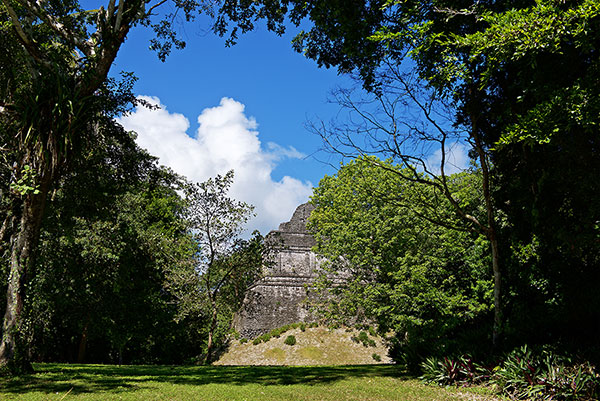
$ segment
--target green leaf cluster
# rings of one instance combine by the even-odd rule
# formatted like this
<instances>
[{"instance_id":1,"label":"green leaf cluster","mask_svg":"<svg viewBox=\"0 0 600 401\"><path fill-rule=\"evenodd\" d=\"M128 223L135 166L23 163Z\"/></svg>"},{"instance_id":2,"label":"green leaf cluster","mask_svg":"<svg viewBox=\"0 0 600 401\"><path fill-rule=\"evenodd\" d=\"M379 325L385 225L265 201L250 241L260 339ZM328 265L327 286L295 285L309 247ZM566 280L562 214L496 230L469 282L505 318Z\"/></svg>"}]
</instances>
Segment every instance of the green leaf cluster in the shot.
<instances>
[{"instance_id":1,"label":"green leaf cluster","mask_svg":"<svg viewBox=\"0 0 600 401\"><path fill-rule=\"evenodd\" d=\"M489 313L492 303L492 284L490 279L487 241L469 232L449 229L420 217L423 212L434 218L442 215L448 222L452 217L451 206L440 199L434 204L411 184L398 176L399 166L369 156L356 159L342 166L336 175L323 178L314 192L312 201L316 208L311 215L309 226L317 241L316 251L330 261L325 268L339 277L348 278L345 285L335 285L324 275L321 288L329 288L333 296L324 307L329 318L349 318L362 314L368 319L376 321L381 331L393 330L402 344L427 344L432 348L445 346L448 342L448 335ZM476 176L476 172L465 172L451 178L458 198L465 203L478 202L472 186L462 184Z\"/></svg>"}]
</instances>

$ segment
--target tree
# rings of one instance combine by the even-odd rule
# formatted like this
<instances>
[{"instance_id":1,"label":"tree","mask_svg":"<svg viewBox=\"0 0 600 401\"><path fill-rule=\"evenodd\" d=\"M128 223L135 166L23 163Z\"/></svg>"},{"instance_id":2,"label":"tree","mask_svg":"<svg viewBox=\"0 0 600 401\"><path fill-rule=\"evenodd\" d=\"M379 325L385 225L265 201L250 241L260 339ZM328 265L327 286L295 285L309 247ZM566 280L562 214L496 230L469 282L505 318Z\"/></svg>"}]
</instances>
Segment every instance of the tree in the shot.
<instances>
[{"instance_id":1,"label":"tree","mask_svg":"<svg viewBox=\"0 0 600 401\"><path fill-rule=\"evenodd\" d=\"M162 360L171 363L182 360L180 355L190 348L182 340L175 346L170 338L174 336L182 337L183 330L173 322L175 311L170 293L166 289L167 272L189 259L192 248L183 214L184 202L175 191L182 186L181 178L156 165L156 159L137 147L132 135L113 122L112 127L104 130L101 138L83 152L84 156L75 162L68 176L62 177L42 226L39 253L35 266L36 271L27 282L28 291L24 309L28 353L36 359L76 362L93 361L97 362L148 361Z\"/></svg>"},{"instance_id":2,"label":"tree","mask_svg":"<svg viewBox=\"0 0 600 401\"><path fill-rule=\"evenodd\" d=\"M196 310L204 308L208 309L208 336L204 360L209 362L212 357L219 320L229 322L228 329L231 323L232 315L240 305L247 287L257 279L262 270L262 260L263 252L262 237L256 232L251 240L246 241L239 238L246 222L252 215L253 207L243 202L236 201L226 196L233 181L233 169L223 176L219 175L202 183L188 185L185 190L188 205L187 218L197 248L194 260L196 267L196 276L181 280L188 285L179 290L184 315Z\"/></svg>"},{"instance_id":3,"label":"tree","mask_svg":"<svg viewBox=\"0 0 600 401\"><path fill-rule=\"evenodd\" d=\"M70 161L79 157L78 145L90 139L99 119L116 115L136 101L130 90L115 91L107 77L112 64L130 29L138 25L151 25L157 35L151 45L163 60L173 46L181 48L186 44L179 39L174 29L175 16L180 13L189 21L200 11L216 17L214 30L223 35L228 30L221 26L234 2L243 12L230 16L237 26L232 30L231 39L236 40L238 29L244 32L253 28L253 18L267 17L269 29L278 31L283 18L278 9L272 9L259 3L228 1L214 2L174 1L174 12L156 20L154 12L167 0L146 1L138 0L109 0L107 6L92 10L83 10L78 1L38 2L27 0L2 0L1 8L2 59L0 69L1 81L0 117L2 124L3 152L7 152L11 173L10 200L0 231L3 243L8 245L10 256L7 296L0 347L0 367L15 371L29 368L25 362L15 366L21 315L23 308L25 278L32 268L48 194L55 188L60 176L67 168Z\"/></svg>"},{"instance_id":4,"label":"tree","mask_svg":"<svg viewBox=\"0 0 600 401\"><path fill-rule=\"evenodd\" d=\"M378 84L376 92L365 94L350 90L341 90L336 93L336 101L349 112L348 122L316 125L312 126L313 131L322 137L327 149L344 157L372 154L391 159L401 165L401 169L392 169L375 159L364 159L396 175L422 191L422 204L429 206L419 216L431 223L461 231L467 229L484 236L490 242L492 273L494 280L494 319L492 343L498 345L502 323L502 274L499 243L497 210L492 195L493 174L491 168L489 147L484 143L478 131L453 123L453 107L445 97L428 88L414 73L406 73L389 59L384 68L371 76ZM457 168L453 157L461 157L460 153L466 153L478 168L480 176L478 193L485 208L485 214L476 215L467 210L460 197L452 188L449 171ZM446 219L439 219L435 212L439 198L444 198L459 219L450 222ZM435 153L440 158L435 161Z\"/></svg>"},{"instance_id":5,"label":"tree","mask_svg":"<svg viewBox=\"0 0 600 401\"><path fill-rule=\"evenodd\" d=\"M381 81L389 69L415 73L419 81L412 81L417 92L423 87L450 106L448 127L462 130L470 140L474 157L484 173L494 178L484 185L489 214L481 223L480 230L486 231L496 257L494 261L497 290L496 341L502 324L501 276L500 258L506 263L511 259L509 242L499 237L498 210L508 215L512 225L538 221L532 229L539 233L544 232L540 211L552 222L558 213L565 217L558 226L565 229L562 245L564 262L578 260L591 271L597 253L588 240L597 237L598 210L595 206L598 192L590 168L582 167L588 163L595 167L597 158L598 84L598 25L600 18L597 1L581 0L568 3L558 0L491 2L444 0L430 2L385 0L342 2L281 0L281 4L289 8L292 21L299 25L306 18L314 24L298 35L294 42L295 48L324 67L336 66L341 73L357 72L363 87L377 96L389 88L390 81ZM383 140L370 137L366 142L352 142L365 152L385 146ZM554 159L565 160L562 168L554 169ZM557 249L555 241L548 237L548 249ZM382 104L383 113L393 109L393 104ZM417 105L397 122L411 115ZM578 160L571 165L566 160Z\"/></svg>"},{"instance_id":6,"label":"tree","mask_svg":"<svg viewBox=\"0 0 600 401\"><path fill-rule=\"evenodd\" d=\"M426 190L400 177L400 166L370 156L358 158L342 166L334 176L326 176L320 182L311 200L316 207L311 214L309 227L314 234L317 244L316 250L329 261L329 276L323 276L320 287L334 293L334 297L325 298L329 318L355 318L359 312L365 313L368 321L375 321L382 333L394 331L401 356L410 365L418 364L422 357L439 353L482 351L475 346L483 331L472 329L483 322L493 307L493 284L489 274L489 251L484 236L465 229L459 230L445 227L436 222L445 221L447 227L461 226L448 200L440 196L436 199L434 190ZM480 176L476 170L448 176L449 186L455 194L460 194L462 206L474 215L485 214L477 194ZM336 279L335 272L351 276L333 286L330 281ZM421 218L425 213L430 219Z\"/></svg>"}]
</instances>

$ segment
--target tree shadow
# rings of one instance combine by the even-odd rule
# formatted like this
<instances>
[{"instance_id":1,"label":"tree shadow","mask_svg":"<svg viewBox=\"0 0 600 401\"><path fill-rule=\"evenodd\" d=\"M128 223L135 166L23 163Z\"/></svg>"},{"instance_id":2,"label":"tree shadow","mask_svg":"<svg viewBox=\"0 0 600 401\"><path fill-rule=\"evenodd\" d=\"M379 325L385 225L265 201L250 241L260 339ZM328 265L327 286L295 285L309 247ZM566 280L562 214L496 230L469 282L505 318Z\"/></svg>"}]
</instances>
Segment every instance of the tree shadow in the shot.
<instances>
[{"instance_id":1,"label":"tree shadow","mask_svg":"<svg viewBox=\"0 0 600 401\"><path fill-rule=\"evenodd\" d=\"M273 366L153 366L143 365L137 366L37 364L35 374L12 378L0 378L0 394L21 394L29 392L56 393L64 393L68 392L72 394L104 392L109 393L132 392L146 385L154 383L164 383L199 386L210 384L223 384L240 386L249 384L272 385L288 385L299 384L310 385L325 384L356 377L398 377L411 378L395 365L316 366L311 367Z\"/></svg>"}]
</instances>

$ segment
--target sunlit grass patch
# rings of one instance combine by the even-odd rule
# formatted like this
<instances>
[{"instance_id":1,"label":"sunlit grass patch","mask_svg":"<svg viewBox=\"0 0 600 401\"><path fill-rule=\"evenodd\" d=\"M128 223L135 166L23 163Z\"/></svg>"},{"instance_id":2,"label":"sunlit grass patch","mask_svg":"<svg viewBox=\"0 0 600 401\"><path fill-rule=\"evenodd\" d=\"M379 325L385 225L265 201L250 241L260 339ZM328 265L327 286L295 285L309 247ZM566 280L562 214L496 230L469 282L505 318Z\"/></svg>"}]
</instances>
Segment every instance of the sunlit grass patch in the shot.
<instances>
[{"instance_id":1,"label":"sunlit grass patch","mask_svg":"<svg viewBox=\"0 0 600 401\"><path fill-rule=\"evenodd\" d=\"M242 366L238 367L208 366L177 367L173 366L125 366L91 365L35 364L36 374L14 378L0 378L0 400L141 400L332 400L370 400L374 401L385 400L425 401L434 400L474 400L493 399L488 396L477 395L470 390L447 389L424 385L413 378L406 376L398 367L390 365L290 367L280 366ZM462 393L469 390L468 396Z\"/></svg>"}]
</instances>

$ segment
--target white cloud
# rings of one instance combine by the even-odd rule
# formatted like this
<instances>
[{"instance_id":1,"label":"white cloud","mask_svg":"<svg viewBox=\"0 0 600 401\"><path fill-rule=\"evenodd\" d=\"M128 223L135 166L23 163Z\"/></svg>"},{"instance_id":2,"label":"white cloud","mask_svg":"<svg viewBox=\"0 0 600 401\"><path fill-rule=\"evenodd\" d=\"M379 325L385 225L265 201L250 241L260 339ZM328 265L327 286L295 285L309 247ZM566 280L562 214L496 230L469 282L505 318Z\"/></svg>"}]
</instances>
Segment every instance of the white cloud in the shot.
<instances>
[{"instance_id":1,"label":"white cloud","mask_svg":"<svg viewBox=\"0 0 600 401\"><path fill-rule=\"evenodd\" d=\"M457 142L446 144L444 171L447 176L467 169L470 161L468 155L469 145ZM429 170L435 174L440 174L440 166L442 157L442 153L441 149L437 149L432 155L427 158L426 163Z\"/></svg>"},{"instance_id":2,"label":"white cloud","mask_svg":"<svg viewBox=\"0 0 600 401\"><path fill-rule=\"evenodd\" d=\"M157 97L140 96L145 100L161 107L157 110L140 107L130 114L117 119L125 128L137 132L137 141L140 146L159 158L160 163L196 182L201 182L218 174L223 174L232 168L235 172L234 184L231 189L230 196L254 205L257 217L249 222L249 230L258 229L264 234L270 230L277 228L279 223L289 220L296 207L307 200L312 191L312 184L285 175L279 182L272 179L271 174L276 166L276 162L285 158L304 158L303 154L292 147L286 148L274 143L268 143L266 150L261 146L256 119L245 116L243 104L230 98L223 97L218 106L204 109L198 117L199 128L193 138L187 134L190 124L186 117L177 113L170 113Z\"/></svg>"}]
</instances>

